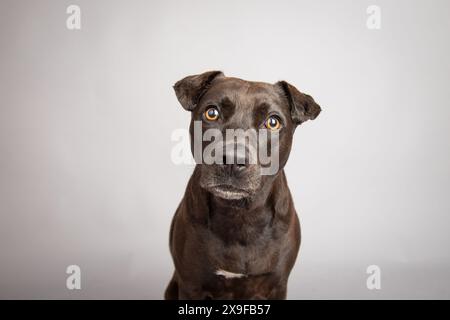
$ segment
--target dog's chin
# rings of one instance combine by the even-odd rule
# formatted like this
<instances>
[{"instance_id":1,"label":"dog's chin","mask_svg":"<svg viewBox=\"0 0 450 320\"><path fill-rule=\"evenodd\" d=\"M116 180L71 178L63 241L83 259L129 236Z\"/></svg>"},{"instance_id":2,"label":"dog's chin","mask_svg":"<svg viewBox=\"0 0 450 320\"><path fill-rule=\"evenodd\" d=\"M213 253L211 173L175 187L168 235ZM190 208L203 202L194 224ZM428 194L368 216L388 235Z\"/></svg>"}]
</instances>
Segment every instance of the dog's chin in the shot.
<instances>
[{"instance_id":1,"label":"dog's chin","mask_svg":"<svg viewBox=\"0 0 450 320\"><path fill-rule=\"evenodd\" d=\"M224 200L242 200L250 197L252 194L248 191L235 187L231 185L215 185L217 186L212 186L207 188L209 192L210 192L215 196Z\"/></svg>"}]
</instances>

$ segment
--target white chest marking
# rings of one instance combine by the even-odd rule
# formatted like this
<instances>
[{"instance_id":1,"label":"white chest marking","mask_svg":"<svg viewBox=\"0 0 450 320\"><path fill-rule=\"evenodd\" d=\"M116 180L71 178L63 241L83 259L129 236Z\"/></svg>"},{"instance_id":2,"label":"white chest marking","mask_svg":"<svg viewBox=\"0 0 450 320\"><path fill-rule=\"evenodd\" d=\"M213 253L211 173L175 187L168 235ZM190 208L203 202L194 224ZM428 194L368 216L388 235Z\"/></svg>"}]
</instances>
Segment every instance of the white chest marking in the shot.
<instances>
[{"instance_id":1,"label":"white chest marking","mask_svg":"<svg viewBox=\"0 0 450 320\"><path fill-rule=\"evenodd\" d=\"M245 274L235 273L227 271L220 269L218 270L216 270L215 273L217 275L225 277L227 279L239 278L246 277L246 275Z\"/></svg>"}]
</instances>

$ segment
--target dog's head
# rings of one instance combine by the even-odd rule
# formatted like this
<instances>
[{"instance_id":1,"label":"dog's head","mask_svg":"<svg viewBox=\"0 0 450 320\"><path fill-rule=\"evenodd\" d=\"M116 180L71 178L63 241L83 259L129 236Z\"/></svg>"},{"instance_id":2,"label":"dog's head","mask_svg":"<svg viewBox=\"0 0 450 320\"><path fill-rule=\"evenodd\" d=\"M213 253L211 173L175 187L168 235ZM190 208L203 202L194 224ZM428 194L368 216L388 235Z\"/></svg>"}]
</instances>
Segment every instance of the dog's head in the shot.
<instances>
[{"instance_id":1,"label":"dog's head","mask_svg":"<svg viewBox=\"0 0 450 320\"><path fill-rule=\"evenodd\" d=\"M246 81L238 78L226 77L219 71L211 71L196 75L185 77L174 85L176 95L183 108L192 113L190 131L192 152L200 168L200 186L221 199L230 200L248 199L257 194L266 183L272 180L285 165L291 149L293 134L297 126L305 121L315 119L322 109L310 96L302 93L284 80L274 84Z\"/></svg>"}]
</instances>

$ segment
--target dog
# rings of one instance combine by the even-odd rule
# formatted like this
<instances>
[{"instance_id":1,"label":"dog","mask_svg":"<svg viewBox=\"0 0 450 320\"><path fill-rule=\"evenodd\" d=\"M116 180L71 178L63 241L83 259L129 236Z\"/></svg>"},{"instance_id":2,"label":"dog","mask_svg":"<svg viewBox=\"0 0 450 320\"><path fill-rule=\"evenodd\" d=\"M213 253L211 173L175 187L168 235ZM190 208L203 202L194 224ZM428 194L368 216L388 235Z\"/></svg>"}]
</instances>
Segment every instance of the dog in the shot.
<instances>
[{"instance_id":1,"label":"dog","mask_svg":"<svg viewBox=\"0 0 450 320\"><path fill-rule=\"evenodd\" d=\"M297 126L306 121L315 119L322 110L310 95L302 93L289 83L282 81L273 84L249 81L226 76L220 71L210 71L204 73L185 77L174 85L175 94L182 107L191 112L190 136L192 153L195 159L194 122L201 123L202 130L213 129L222 133L230 129L251 129L262 130L278 136L278 170L273 174L261 175L262 164L236 160L240 155L228 157L228 150L224 151L223 163L197 163L188 184L183 198L176 211L171 224L169 244L175 270L163 296L167 299L286 299L288 278L297 257L300 245L300 225L287 182L284 170L292 145L293 135ZM249 148L244 146L242 155L248 155ZM202 141L201 152L207 147ZM239 146L233 145L233 151Z\"/></svg>"}]
</instances>

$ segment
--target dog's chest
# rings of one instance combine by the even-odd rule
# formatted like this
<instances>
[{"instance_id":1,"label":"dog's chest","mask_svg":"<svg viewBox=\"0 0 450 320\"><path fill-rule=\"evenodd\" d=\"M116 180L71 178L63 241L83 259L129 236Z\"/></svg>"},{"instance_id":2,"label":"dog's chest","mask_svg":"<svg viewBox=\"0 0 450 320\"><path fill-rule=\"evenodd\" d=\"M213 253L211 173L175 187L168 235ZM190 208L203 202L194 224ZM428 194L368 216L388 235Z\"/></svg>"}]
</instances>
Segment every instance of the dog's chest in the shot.
<instances>
[{"instance_id":1,"label":"dog's chest","mask_svg":"<svg viewBox=\"0 0 450 320\"><path fill-rule=\"evenodd\" d=\"M263 232L256 237L251 237L250 241L231 241L225 240L214 234L210 233L208 236L207 255L211 265L208 267L218 276L227 279L243 278L255 275L265 274L271 272L275 269L280 253L280 249L273 237L270 229L261 231Z\"/></svg>"}]
</instances>

